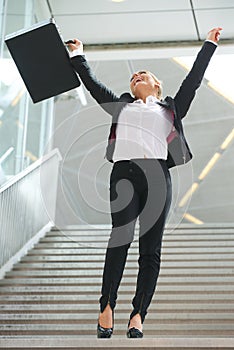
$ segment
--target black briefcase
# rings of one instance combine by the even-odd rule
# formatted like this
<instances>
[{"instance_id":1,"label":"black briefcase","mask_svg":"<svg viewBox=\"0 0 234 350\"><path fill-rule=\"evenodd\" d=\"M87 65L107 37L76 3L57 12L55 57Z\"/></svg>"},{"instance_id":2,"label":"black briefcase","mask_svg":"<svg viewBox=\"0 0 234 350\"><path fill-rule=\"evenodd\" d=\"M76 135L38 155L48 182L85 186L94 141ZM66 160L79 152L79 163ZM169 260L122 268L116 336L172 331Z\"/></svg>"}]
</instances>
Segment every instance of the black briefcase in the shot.
<instances>
[{"instance_id":1,"label":"black briefcase","mask_svg":"<svg viewBox=\"0 0 234 350\"><path fill-rule=\"evenodd\" d=\"M27 29L21 30L7 36L5 39L6 44L25 84L28 91L34 103L35 103L75 88L80 85L80 81L71 64L68 51L64 44L63 40L53 19L38 23Z\"/></svg>"}]
</instances>

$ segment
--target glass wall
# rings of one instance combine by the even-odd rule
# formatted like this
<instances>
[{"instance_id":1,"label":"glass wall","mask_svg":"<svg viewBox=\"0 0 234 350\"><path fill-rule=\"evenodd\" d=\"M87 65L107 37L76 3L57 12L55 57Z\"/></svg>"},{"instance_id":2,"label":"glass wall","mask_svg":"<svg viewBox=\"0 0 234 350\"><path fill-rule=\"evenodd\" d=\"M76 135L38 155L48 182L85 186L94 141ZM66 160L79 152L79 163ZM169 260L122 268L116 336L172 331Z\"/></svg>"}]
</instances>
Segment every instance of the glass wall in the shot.
<instances>
[{"instance_id":1,"label":"glass wall","mask_svg":"<svg viewBox=\"0 0 234 350\"><path fill-rule=\"evenodd\" d=\"M0 85L0 185L42 156L51 134L53 119L53 98L34 104L32 101L4 42L5 36L14 32L30 26L39 21L49 17L48 6L45 0L36 1L32 0L0 0ZM43 13L45 14L43 19Z\"/></svg>"}]
</instances>

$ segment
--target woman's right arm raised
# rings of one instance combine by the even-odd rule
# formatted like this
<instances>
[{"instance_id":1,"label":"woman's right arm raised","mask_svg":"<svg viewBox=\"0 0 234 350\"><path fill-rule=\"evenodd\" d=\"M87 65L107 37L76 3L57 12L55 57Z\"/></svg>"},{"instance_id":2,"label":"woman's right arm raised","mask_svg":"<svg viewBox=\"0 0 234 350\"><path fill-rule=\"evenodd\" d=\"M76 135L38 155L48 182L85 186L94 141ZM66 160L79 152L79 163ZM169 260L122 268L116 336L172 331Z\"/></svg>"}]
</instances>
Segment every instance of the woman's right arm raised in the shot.
<instances>
[{"instance_id":1,"label":"woman's right arm raised","mask_svg":"<svg viewBox=\"0 0 234 350\"><path fill-rule=\"evenodd\" d=\"M86 88L90 92L92 96L108 113L112 114L114 107L112 104L114 102L118 102L119 98L108 88L96 78L90 67L83 54L83 46L82 42L77 39L73 39L73 43L68 43L67 45L70 51L71 61L74 68L79 75Z\"/></svg>"}]
</instances>

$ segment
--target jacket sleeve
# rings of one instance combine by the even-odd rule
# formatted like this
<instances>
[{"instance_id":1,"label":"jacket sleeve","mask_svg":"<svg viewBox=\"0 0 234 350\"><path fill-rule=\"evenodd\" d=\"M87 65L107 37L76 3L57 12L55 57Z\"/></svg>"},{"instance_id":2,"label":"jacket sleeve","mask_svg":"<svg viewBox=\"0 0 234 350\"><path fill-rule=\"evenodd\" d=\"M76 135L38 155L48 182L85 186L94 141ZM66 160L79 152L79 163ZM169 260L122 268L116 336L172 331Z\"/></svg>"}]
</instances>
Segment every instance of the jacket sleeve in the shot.
<instances>
[{"instance_id":1,"label":"jacket sleeve","mask_svg":"<svg viewBox=\"0 0 234 350\"><path fill-rule=\"evenodd\" d=\"M195 95L196 91L199 87L203 78L205 72L211 58L217 46L213 42L205 41L201 49L198 54L194 63L191 70L182 83L174 99L177 116L182 119L186 114Z\"/></svg>"},{"instance_id":2,"label":"jacket sleeve","mask_svg":"<svg viewBox=\"0 0 234 350\"><path fill-rule=\"evenodd\" d=\"M104 84L98 80L92 71L88 63L83 55L78 55L71 58L71 62L74 68L78 74L86 88L97 102L104 110L110 114L113 114L114 106L113 102L118 102L119 98L108 88Z\"/></svg>"}]
</instances>

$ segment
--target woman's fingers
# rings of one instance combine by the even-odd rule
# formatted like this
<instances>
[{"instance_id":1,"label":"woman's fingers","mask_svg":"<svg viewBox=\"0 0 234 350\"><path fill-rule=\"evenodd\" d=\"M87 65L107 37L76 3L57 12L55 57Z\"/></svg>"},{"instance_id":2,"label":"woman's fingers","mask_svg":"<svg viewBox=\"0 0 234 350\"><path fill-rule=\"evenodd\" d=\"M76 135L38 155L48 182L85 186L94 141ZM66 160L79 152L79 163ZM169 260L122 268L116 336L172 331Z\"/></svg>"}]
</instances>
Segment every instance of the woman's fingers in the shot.
<instances>
[{"instance_id":1,"label":"woman's fingers","mask_svg":"<svg viewBox=\"0 0 234 350\"><path fill-rule=\"evenodd\" d=\"M83 45L81 41L77 39L74 39L67 41L66 44L71 52L72 51L73 51L78 49L82 47L83 47Z\"/></svg>"},{"instance_id":2,"label":"woman's fingers","mask_svg":"<svg viewBox=\"0 0 234 350\"><path fill-rule=\"evenodd\" d=\"M211 40L215 42L218 42L220 34L221 34L222 27L217 27L212 29L208 32L207 39L210 40Z\"/></svg>"}]
</instances>

